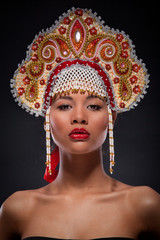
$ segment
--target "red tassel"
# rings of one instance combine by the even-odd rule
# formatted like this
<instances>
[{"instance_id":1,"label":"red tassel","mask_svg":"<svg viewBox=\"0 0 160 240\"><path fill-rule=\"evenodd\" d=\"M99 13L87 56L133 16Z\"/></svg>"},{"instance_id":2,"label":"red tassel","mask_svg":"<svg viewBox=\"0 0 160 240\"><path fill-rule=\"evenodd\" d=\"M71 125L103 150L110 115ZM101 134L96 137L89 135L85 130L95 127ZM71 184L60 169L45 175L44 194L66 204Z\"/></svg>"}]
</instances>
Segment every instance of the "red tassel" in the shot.
<instances>
[{"instance_id":1,"label":"red tassel","mask_svg":"<svg viewBox=\"0 0 160 240\"><path fill-rule=\"evenodd\" d=\"M45 180L50 183L54 181L56 178L58 174L58 170L56 170L56 168L59 162L59 149L57 145L53 151L52 150L51 157L51 167L52 173L50 176L49 172L49 168L47 165L46 168L44 176L44 180Z\"/></svg>"}]
</instances>

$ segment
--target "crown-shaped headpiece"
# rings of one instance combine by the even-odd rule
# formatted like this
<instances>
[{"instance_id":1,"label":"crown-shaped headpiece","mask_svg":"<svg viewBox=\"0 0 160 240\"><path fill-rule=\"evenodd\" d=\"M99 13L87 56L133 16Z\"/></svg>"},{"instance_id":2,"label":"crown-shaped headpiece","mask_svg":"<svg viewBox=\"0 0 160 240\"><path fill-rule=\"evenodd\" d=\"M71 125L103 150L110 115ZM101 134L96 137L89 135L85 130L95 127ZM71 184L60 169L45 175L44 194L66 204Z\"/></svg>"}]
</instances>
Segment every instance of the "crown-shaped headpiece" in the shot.
<instances>
[{"instance_id":1,"label":"crown-shaped headpiece","mask_svg":"<svg viewBox=\"0 0 160 240\"><path fill-rule=\"evenodd\" d=\"M50 105L56 83L56 79L60 79L59 74L64 75L64 70L79 66L84 69L93 69L92 75L96 72L100 79L106 90L106 95L99 92L95 92L91 86L85 87L81 86L80 88L83 92L84 89L96 94L103 98L107 98L111 109L121 113L135 107L145 93L149 83L147 71L142 60L138 60L135 54L134 47L128 36L123 31L115 30L103 25L104 21L90 10L84 9L77 9L73 8L67 12L63 14L53 26L45 31L42 30L35 38L29 48L26 58L18 67L11 82L12 93L19 105L31 114L44 116L47 109ZM73 86L69 89L66 82L62 82L59 86L57 92L62 93L70 90L74 91Z\"/></svg>"}]
</instances>

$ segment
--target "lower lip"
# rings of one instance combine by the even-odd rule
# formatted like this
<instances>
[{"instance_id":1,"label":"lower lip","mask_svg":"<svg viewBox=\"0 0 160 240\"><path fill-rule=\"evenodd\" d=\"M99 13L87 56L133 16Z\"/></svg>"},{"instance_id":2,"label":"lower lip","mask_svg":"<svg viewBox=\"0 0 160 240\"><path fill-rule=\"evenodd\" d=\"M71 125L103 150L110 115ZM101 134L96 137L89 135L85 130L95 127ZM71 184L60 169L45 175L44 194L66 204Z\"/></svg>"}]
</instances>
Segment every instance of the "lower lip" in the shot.
<instances>
[{"instance_id":1,"label":"lower lip","mask_svg":"<svg viewBox=\"0 0 160 240\"><path fill-rule=\"evenodd\" d=\"M68 136L73 139L78 139L76 140L80 139L78 140L85 139L89 138L89 134L83 134L77 133L79 134L72 134Z\"/></svg>"}]
</instances>

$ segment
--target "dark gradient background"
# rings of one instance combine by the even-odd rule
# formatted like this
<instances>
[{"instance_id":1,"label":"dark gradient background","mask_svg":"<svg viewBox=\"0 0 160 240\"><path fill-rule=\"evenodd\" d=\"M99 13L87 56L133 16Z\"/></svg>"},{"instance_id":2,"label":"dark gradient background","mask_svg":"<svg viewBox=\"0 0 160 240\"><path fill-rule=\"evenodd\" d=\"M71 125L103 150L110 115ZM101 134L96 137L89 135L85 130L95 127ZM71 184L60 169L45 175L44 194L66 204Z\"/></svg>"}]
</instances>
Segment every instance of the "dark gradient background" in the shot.
<instances>
[{"instance_id":1,"label":"dark gradient background","mask_svg":"<svg viewBox=\"0 0 160 240\"><path fill-rule=\"evenodd\" d=\"M147 94L135 109L119 115L115 125L115 142L116 164L114 168L114 178L131 185L148 185L160 193L160 176L159 172L160 166L160 126L159 128L160 120L159 108L160 102L160 68L159 59L160 54L159 13L158 11L159 5L155 5L156 1L137 1L127 0L115 1L109 0L103 1L99 0L93 1L50 1L47 0L43 1L22 1L4 2L1 6L1 48L0 53L1 65L1 92L0 96L1 100L1 131L0 186L0 204L10 195L15 191L38 188L47 184L43 179L45 167L45 133L43 129L43 123L44 119L41 117L37 118L29 114L20 108L14 100L10 92L10 81L18 64L25 58L27 47L32 41L34 37L40 31L49 27L65 12L73 6L78 7L92 9L93 12L97 12L105 22L105 24L116 29L123 30L129 35L136 47L136 52L140 60L141 57L146 64L150 77L150 87ZM104 158L104 166L108 174L108 154Z\"/></svg>"}]
</instances>

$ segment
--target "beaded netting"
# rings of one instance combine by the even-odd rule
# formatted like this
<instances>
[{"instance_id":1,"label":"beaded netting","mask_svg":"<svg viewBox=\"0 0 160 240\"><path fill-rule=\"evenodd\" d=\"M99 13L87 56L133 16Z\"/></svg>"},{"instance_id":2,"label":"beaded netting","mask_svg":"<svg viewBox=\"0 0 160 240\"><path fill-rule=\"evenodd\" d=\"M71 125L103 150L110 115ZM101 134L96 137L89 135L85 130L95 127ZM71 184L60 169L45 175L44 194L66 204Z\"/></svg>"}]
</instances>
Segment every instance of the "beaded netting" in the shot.
<instances>
[{"instance_id":1,"label":"beaded netting","mask_svg":"<svg viewBox=\"0 0 160 240\"><path fill-rule=\"evenodd\" d=\"M52 92L52 97L56 94L67 93L74 92L75 93L79 91L82 93L86 92L91 93L100 97L100 98L107 99L107 94L106 87L101 77L96 70L89 66L79 65L81 64L75 64L65 68L58 74L55 77L54 81L55 83Z\"/></svg>"}]
</instances>

